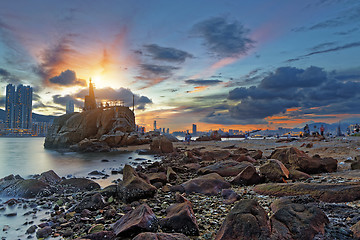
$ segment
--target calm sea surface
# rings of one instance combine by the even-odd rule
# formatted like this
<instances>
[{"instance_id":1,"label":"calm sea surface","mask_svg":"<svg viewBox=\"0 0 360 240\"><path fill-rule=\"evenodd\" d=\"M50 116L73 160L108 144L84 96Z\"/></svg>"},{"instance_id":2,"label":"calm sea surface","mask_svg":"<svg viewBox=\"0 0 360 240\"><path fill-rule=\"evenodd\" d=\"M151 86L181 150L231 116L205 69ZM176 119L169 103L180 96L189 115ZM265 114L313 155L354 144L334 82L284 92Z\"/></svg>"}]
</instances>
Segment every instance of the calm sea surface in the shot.
<instances>
[{"instance_id":1,"label":"calm sea surface","mask_svg":"<svg viewBox=\"0 0 360 240\"><path fill-rule=\"evenodd\" d=\"M95 170L100 171L106 174L111 175L111 170L120 170L126 164L136 165L149 160L154 161L154 156L140 156L136 153L132 152L89 153L60 153L56 151L43 149L44 138L0 138L0 178L4 177L10 174L18 174L24 178L28 178L30 175L37 174L50 170L54 170L60 177L66 176L83 177L89 176L88 173ZM106 180L100 179L96 180L101 186L109 185L113 180L122 176L120 175L113 175ZM109 162L102 162L105 158Z\"/></svg>"}]
</instances>

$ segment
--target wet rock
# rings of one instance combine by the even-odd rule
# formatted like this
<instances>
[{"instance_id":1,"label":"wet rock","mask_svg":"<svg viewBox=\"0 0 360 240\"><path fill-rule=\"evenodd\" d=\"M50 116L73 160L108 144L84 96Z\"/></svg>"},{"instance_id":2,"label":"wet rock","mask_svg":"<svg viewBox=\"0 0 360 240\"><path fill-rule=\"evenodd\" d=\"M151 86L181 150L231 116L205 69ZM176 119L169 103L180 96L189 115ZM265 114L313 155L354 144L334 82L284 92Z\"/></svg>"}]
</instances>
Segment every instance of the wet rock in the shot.
<instances>
[{"instance_id":1,"label":"wet rock","mask_svg":"<svg viewBox=\"0 0 360 240\"><path fill-rule=\"evenodd\" d=\"M175 232L182 233L186 235L195 236L199 235L199 230L198 225L196 221L195 215L192 208L192 204L187 200L181 203L177 203L170 206L166 209L167 214L166 218L161 219L159 223L161 228L165 232Z\"/></svg>"},{"instance_id":2,"label":"wet rock","mask_svg":"<svg viewBox=\"0 0 360 240\"><path fill-rule=\"evenodd\" d=\"M11 213L4 214L4 216L9 217L13 217L17 216L17 213L15 212Z\"/></svg>"},{"instance_id":3,"label":"wet rock","mask_svg":"<svg viewBox=\"0 0 360 240\"><path fill-rule=\"evenodd\" d=\"M261 166L260 165L259 171L260 169L260 174L265 177L268 181L275 182L283 182L283 180L289 178L289 171L279 160L273 159L269 159L268 162Z\"/></svg>"},{"instance_id":4,"label":"wet rock","mask_svg":"<svg viewBox=\"0 0 360 240\"><path fill-rule=\"evenodd\" d=\"M309 174L327 172L333 172L337 170L337 160L332 158L320 158L319 156L315 157L310 157L304 152L294 147L289 148L275 150L271 155L270 158L280 160L288 169L292 168Z\"/></svg>"},{"instance_id":5,"label":"wet rock","mask_svg":"<svg viewBox=\"0 0 360 240\"><path fill-rule=\"evenodd\" d=\"M179 233L171 233L173 234L167 233L155 233L148 232L144 233L141 233L139 234L134 238L131 240L190 240L190 238L189 238L183 234Z\"/></svg>"},{"instance_id":6,"label":"wet rock","mask_svg":"<svg viewBox=\"0 0 360 240\"><path fill-rule=\"evenodd\" d=\"M91 210L92 211L104 208L106 204L101 194L99 193L97 193L90 196L85 196L81 201L74 209L74 211L79 213L83 211L85 209Z\"/></svg>"},{"instance_id":7,"label":"wet rock","mask_svg":"<svg viewBox=\"0 0 360 240\"><path fill-rule=\"evenodd\" d=\"M261 178L260 177L256 171L255 167L250 165L245 168L236 176L235 176L231 182L231 184L240 185L249 185L258 184L261 182Z\"/></svg>"},{"instance_id":8,"label":"wet rock","mask_svg":"<svg viewBox=\"0 0 360 240\"><path fill-rule=\"evenodd\" d=\"M291 203L291 201L284 201L279 204L274 203L277 205L277 209L270 219L272 227L272 239L283 239L306 240L312 240L316 234L320 233L324 234L325 230L324 229L325 225L329 223L328 219L324 212L320 209L314 206L301 204Z\"/></svg>"},{"instance_id":9,"label":"wet rock","mask_svg":"<svg viewBox=\"0 0 360 240\"><path fill-rule=\"evenodd\" d=\"M206 167L201 168L198 170L198 174L218 173L220 175L224 177L232 176L236 176L237 175L248 166L250 166L253 164L246 162L239 162L232 160L225 160L227 161L222 161Z\"/></svg>"},{"instance_id":10,"label":"wet rock","mask_svg":"<svg viewBox=\"0 0 360 240\"><path fill-rule=\"evenodd\" d=\"M111 240L115 238L115 236L114 232L110 231L100 231L102 232L93 233L85 236L79 239L83 239L98 240Z\"/></svg>"},{"instance_id":11,"label":"wet rock","mask_svg":"<svg viewBox=\"0 0 360 240\"><path fill-rule=\"evenodd\" d=\"M17 197L30 198L34 198L39 194L44 191L48 189L49 185L39 180L35 179L29 179L25 180L16 178L12 175L9 176L5 178L1 179L0 180L0 195L7 197Z\"/></svg>"},{"instance_id":12,"label":"wet rock","mask_svg":"<svg viewBox=\"0 0 360 240\"><path fill-rule=\"evenodd\" d=\"M155 195L156 191L156 187L155 187L147 182L142 178L140 178L133 168L129 165L125 165L123 172L123 181L118 184L118 196L125 202L130 202L145 198L152 197Z\"/></svg>"},{"instance_id":13,"label":"wet rock","mask_svg":"<svg viewBox=\"0 0 360 240\"><path fill-rule=\"evenodd\" d=\"M216 236L215 240L222 240L245 239L269 239L271 230L269 220L265 211L255 200L241 200L233 207L226 217Z\"/></svg>"},{"instance_id":14,"label":"wet rock","mask_svg":"<svg viewBox=\"0 0 360 240\"><path fill-rule=\"evenodd\" d=\"M160 182L164 184L168 183L167 182L167 177L165 173L163 172L156 172L158 173L153 173L147 174L147 179L151 182L149 183L153 184L157 182Z\"/></svg>"},{"instance_id":15,"label":"wet rock","mask_svg":"<svg viewBox=\"0 0 360 240\"><path fill-rule=\"evenodd\" d=\"M175 171L170 167L168 167L166 173L166 177L168 182L173 181L177 179L177 175Z\"/></svg>"},{"instance_id":16,"label":"wet rock","mask_svg":"<svg viewBox=\"0 0 360 240\"><path fill-rule=\"evenodd\" d=\"M53 170L49 170L49 171L41 173L41 174L38 179L39 180L47 184L53 185L58 183L62 180L61 179Z\"/></svg>"},{"instance_id":17,"label":"wet rock","mask_svg":"<svg viewBox=\"0 0 360 240\"><path fill-rule=\"evenodd\" d=\"M360 221L357 222L357 223L352 226L350 227L352 228L350 228L353 233L354 238L356 239L360 239Z\"/></svg>"},{"instance_id":18,"label":"wet rock","mask_svg":"<svg viewBox=\"0 0 360 240\"><path fill-rule=\"evenodd\" d=\"M234 191L230 189L224 189L221 191L221 195L224 199L223 203L224 202L226 204L231 204L235 202L240 199L240 196Z\"/></svg>"},{"instance_id":19,"label":"wet rock","mask_svg":"<svg viewBox=\"0 0 360 240\"><path fill-rule=\"evenodd\" d=\"M113 229L114 232L117 237L131 237L136 235L142 232L155 232L158 227L158 221L155 215L151 209L147 204L142 204L135 209L127 213L119 220L114 224Z\"/></svg>"},{"instance_id":20,"label":"wet rock","mask_svg":"<svg viewBox=\"0 0 360 240\"><path fill-rule=\"evenodd\" d=\"M151 144L150 142L150 151L154 153L170 153L174 151L172 142L169 140L164 136L153 137Z\"/></svg>"},{"instance_id":21,"label":"wet rock","mask_svg":"<svg viewBox=\"0 0 360 240\"><path fill-rule=\"evenodd\" d=\"M212 173L202 176L189 180L181 185L186 193L200 193L208 195L217 195L223 189L225 189L230 188L231 184L226 181L225 181L223 177L216 173Z\"/></svg>"},{"instance_id":22,"label":"wet rock","mask_svg":"<svg viewBox=\"0 0 360 240\"><path fill-rule=\"evenodd\" d=\"M360 184L356 183L321 184L319 183L286 183L288 184L280 183L266 183L268 184L255 185L254 191L260 194L266 195L281 196L292 196L309 195L318 200L326 202L349 202L354 201L360 199Z\"/></svg>"},{"instance_id":23,"label":"wet rock","mask_svg":"<svg viewBox=\"0 0 360 240\"><path fill-rule=\"evenodd\" d=\"M87 174L90 175L105 175L105 174L96 170L93 171Z\"/></svg>"},{"instance_id":24,"label":"wet rock","mask_svg":"<svg viewBox=\"0 0 360 240\"><path fill-rule=\"evenodd\" d=\"M236 161L240 162L244 162L244 161L252 163L256 163L256 160L250 156L248 155L241 154L240 156L236 158Z\"/></svg>"},{"instance_id":25,"label":"wet rock","mask_svg":"<svg viewBox=\"0 0 360 240\"><path fill-rule=\"evenodd\" d=\"M249 156L256 160L261 159L263 154L264 153L260 150L255 150L257 151L253 151L249 153Z\"/></svg>"},{"instance_id":26,"label":"wet rock","mask_svg":"<svg viewBox=\"0 0 360 240\"><path fill-rule=\"evenodd\" d=\"M45 226L47 227L44 227L40 229L36 232L36 237L39 238L46 238L50 236L52 232L52 230L50 226Z\"/></svg>"},{"instance_id":27,"label":"wet rock","mask_svg":"<svg viewBox=\"0 0 360 240\"><path fill-rule=\"evenodd\" d=\"M91 180L84 178L72 178L70 179L64 179L59 185L67 189L71 188L70 189L77 192L78 191L89 191L97 189L100 189L100 185L97 183Z\"/></svg>"},{"instance_id":28,"label":"wet rock","mask_svg":"<svg viewBox=\"0 0 360 240\"><path fill-rule=\"evenodd\" d=\"M207 151L202 154L201 159L204 161L213 161L211 160L219 161L227 159L231 156L231 152L227 150L216 150L212 151Z\"/></svg>"}]
</instances>

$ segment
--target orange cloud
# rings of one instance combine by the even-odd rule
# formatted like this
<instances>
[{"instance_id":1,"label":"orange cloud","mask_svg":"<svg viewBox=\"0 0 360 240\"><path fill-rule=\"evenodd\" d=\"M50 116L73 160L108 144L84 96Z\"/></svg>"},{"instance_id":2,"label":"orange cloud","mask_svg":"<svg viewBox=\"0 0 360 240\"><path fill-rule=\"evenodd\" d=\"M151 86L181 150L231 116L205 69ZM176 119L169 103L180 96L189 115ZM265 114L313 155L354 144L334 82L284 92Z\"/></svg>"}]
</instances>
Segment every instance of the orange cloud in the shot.
<instances>
[{"instance_id":1,"label":"orange cloud","mask_svg":"<svg viewBox=\"0 0 360 240\"><path fill-rule=\"evenodd\" d=\"M187 91L187 93L192 93L199 92L203 91L209 87L207 86L197 86L193 88L195 89L191 91Z\"/></svg>"}]
</instances>

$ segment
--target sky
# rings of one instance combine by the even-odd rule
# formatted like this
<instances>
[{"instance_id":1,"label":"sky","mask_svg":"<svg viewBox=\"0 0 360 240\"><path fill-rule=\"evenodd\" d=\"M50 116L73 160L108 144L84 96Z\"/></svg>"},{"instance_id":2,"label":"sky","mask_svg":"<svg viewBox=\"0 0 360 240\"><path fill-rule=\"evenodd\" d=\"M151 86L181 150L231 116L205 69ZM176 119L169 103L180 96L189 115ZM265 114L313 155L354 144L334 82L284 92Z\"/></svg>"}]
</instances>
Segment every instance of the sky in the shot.
<instances>
[{"instance_id":1,"label":"sky","mask_svg":"<svg viewBox=\"0 0 360 240\"><path fill-rule=\"evenodd\" d=\"M83 106L83 98L88 92L89 78L95 84L97 101L122 100L126 106L131 106L134 94L136 122L150 130L155 119L158 127L170 128L170 132L189 129L194 123L200 131L223 128L245 130L300 126L314 121L332 123L349 118L360 117L360 2L356 0L236 0L183 0L179 1L157 0L116 1L64 0L60 1L50 0L2 0L0 11L0 105L4 109L5 89L8 83L30 85L34 89L33 112L48 115L60 115L65 113L65 105L72 98L75 102L77 111Z\"/></svg>"}]
</instances>

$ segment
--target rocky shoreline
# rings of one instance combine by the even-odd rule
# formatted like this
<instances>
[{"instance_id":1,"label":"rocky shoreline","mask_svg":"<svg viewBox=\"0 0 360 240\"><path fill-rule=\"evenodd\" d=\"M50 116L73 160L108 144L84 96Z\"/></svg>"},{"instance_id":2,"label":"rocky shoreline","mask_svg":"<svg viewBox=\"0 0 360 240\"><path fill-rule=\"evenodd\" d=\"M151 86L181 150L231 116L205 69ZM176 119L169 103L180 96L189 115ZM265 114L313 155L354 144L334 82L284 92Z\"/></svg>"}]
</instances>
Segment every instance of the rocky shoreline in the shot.
<instances>
[{"instance_id":1,"label":"rocky shoreline","mask_svg":"<svg viewBox=\"0 0 360 240\"><path fill-rule=\"evenodd\" d=\"M55 172L51 171L38 175L35 179L23 179L19 176L10 176L0 179L0 195L13 198L0 203L0 216L8 218L15 217L20 210L24 211L23 228L13 229L11 225L2 224L2 239L13 239L6 236L12 231L17 231L18 239L35 238L66 239L238 239L360 239L360 182L360 172L357 167L359 159L360 140L355 138L325 140L307 139L295 141L257 140L225 142L212 141L204 143L174 143L173 151L169 151L169 144L165 147L169 153L162 153L162 161L133 168L127 164L124 168L122 181L102 189L96 182L89 179L70 179L60 178ZM151 146L153 150L157 147L161 153L161 141ZM41 212L41 222L31 219L37 219Z\"/></svg>"}]
</instances>

